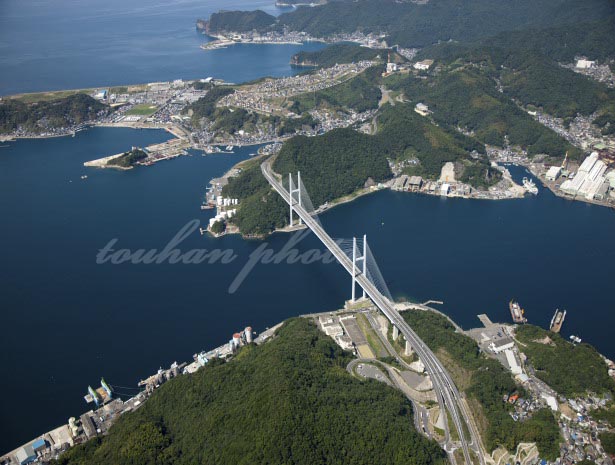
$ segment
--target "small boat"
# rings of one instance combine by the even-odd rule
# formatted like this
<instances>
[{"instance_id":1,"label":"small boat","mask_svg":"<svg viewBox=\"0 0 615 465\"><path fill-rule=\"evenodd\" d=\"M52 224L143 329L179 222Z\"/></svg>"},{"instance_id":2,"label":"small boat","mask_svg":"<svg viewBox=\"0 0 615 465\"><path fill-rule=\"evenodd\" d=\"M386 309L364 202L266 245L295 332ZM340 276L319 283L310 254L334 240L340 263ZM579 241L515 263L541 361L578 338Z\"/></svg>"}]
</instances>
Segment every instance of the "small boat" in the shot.
<instances>
[{"instance_id":1,"label":"small boat","mask_svg":"<svg viewBox=\"0 0 615 465\"><path fill-rule=\"evenodd\" d=\"M566 310L562 311L556 310L556 311L551 321L550 326L550 331L557 333L561 332L560 331L566 316Z\"/></svg>"},{"instance_id":2,"label":"small boat","mask_svg":"<svg viewBox=\"0 0 615 465\"><path fill-rule=\"evenodd\" d=\"M521 323L523 324L527 322L527 318L524 317L524 311L520 306L518 302L511 300L509 303L509 307L513 321L516 323Z\"/></svg>"}]
</instances>

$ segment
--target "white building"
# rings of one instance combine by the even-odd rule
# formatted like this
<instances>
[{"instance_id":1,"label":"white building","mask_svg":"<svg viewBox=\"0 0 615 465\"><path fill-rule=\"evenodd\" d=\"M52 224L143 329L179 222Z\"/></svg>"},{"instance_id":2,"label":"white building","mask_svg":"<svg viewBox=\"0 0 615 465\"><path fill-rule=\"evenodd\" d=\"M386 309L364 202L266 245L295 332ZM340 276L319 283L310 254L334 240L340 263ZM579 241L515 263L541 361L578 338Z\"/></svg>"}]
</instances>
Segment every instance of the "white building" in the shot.
<instances>
[{"instance_id":1,"label":"white building","mask_svg":"<svg viewBox=\"0 0 615 465\"><path fill-rule=\"evenodd\" d=\"M550 167L545 176L547 181L554 181L558 179L561 174L562 169L558 166L553 166L551 167Z\"/></svg>"},{"instance_id":2,"label":"white building","mask_svg":"<svg viewBox=\"0 0 615 465\"><path fill-rule=\"evenodd\" d=\"M398 65L395 63L388 62L386 66L386 72L388 73L392 73L398 71Z\"/></svg>"},{"instance_id":3,"label":"white building","mask_svg":"<svg viewBox=\"0 0 615 465\"><path fill-rule=\"evenodd\" d=\"M595 61L592 61L584 59L579 59L576 64L576 68L581 69L587 69L592 67L595 65Z\"/></svg>"},{"instance_id":4,"label":"white building","mask_svg":"<svg viewBox=\"0 0 615 465\"><path fill-rule=\"evenodd\" d=\"M514 342L511 338L507 337L503 337L490 344L489 347L496 355L506 350L514 348Z\"/></svg>"},{"instance_id":5,"label":"white building","mask_svg":"<svg viewBox=\"0 0 615 465\"><path fill-rule=\"evenodd\" d=\"M443 196L448 196L448 195L450 191L450 184L446 183L444 183L443 185L442 183L440 194Z\"/></svg>"},{"instance_id":6,"label":"white building","mask_svg":"<svg viewBox=\"0 0 615 465\"><path fill-rule=\"evenodd\" d=\"M426 105L422 103L417 103L414 110L415 110L415 112L423 116L425 116L429 114L429 107Z\"/></svg>"},{"instance_id":7,"label":"white building","mask_svg":"<svg viewBox=\"0 0 615 465\"><path fill-rule=\"evenodd\" d=\"M546 402L549 407L550 407L552 411L558 411L559 409L558 403L555 397L544 393L542 393L541 396Z\"/></svg>"},{"instance_id":8,"label":"white building","mask_svg":"<svg viewBox=\"0 0 615 465\"><path fill-rule=\"evenodd\" d=\"M414 63L413 67L418 70L427 70L433 65L434 61L430 59L426 59L428 60L425 60Z\"/></svg>"},{"instance_id":9,"label":"white building","mask_svg":"<svg viewBox=\"0 0 615 465\"><path fill-rule=\"evenodd\" d=\"M507 362L511 371L514 376L522 374L522 370L516 359L514 352L509 348L504 350Z\"/></svg>"}]
</instances>

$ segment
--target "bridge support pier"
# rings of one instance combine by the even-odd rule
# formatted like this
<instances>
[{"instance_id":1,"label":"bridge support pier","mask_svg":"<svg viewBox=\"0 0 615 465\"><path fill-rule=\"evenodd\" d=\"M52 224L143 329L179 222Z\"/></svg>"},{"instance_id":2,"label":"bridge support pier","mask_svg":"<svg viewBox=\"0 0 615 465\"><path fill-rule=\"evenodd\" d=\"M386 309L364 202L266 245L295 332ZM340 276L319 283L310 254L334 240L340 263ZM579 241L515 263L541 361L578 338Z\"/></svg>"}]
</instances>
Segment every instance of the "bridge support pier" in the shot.
<instances>
[{"instance_id":1,"label":"bridge support pier","mask_svg":"<svg viewBox=\"0 0 615 465\"><path fill-rule=\"evenodd\" d=\"M411 356L413 352L412 348L408 340L407 342L406 340L405 345L405 350L404 355L407 356Z\"/></svg>"},{"instance_id":2,"label":"bridge support pier","mask_svg":"<svg viewBox=\"0 0 615 465\"><path fill-rule=\"evenodd\" d=\"M393 340L397 340L399 336L399 329L393 324L392 334L392 338Z\"/></svg>"}]
</instances>

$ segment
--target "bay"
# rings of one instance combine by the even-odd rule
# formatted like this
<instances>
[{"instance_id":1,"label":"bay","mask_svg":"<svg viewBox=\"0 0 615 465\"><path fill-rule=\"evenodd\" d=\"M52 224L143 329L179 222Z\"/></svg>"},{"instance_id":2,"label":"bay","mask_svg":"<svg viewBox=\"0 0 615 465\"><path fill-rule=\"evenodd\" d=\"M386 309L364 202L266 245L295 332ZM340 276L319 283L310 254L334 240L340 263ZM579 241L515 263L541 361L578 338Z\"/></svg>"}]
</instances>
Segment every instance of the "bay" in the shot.
<instances>
[{"instance_id":1,"label":"bay","mask_svg":"<svg viewBox=\"0 0 615 465\"><path fill-rule=\"evenodd\" d=\"M219 50L203 50L198 47L209 40L195 29L197 18L208 18L210 14L222 9L231 10L237 9L246 10L261 9L271 14L278 14L289 9L275 8L273 0L173 0L162 2L145 2L141 0L92 0L85 2L74 0L3 0L0 6L0 95L28 92L123 85L180 79L198 79L210 76L236 83L244 82L266 76L290 76L302 71L289 65L291 56L301 50L317 50L324 44L312 43L301 45L259 45L243 44Z\"/></svg>"}]
</instances>

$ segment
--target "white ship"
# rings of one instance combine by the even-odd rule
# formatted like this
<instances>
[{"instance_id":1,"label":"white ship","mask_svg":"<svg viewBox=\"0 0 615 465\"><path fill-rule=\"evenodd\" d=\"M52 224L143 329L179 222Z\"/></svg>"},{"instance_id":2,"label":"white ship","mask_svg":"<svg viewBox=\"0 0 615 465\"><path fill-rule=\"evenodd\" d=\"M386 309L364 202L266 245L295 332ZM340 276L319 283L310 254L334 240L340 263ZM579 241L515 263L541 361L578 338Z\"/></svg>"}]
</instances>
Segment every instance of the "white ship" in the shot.
<instances>
[{"instance_id":1,"label":"white ship","mask_svg":"<svg viewBox=\"0 0 615 465\"><path fill-rule=\"evenodd\" d=\"M535 183L530 179L524 176L523 181L523 186L526 190L528 192L535 195L538 194L538 189Z\"/></svg>"}]
</instances>

